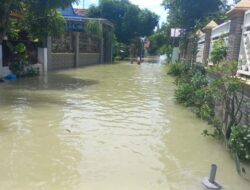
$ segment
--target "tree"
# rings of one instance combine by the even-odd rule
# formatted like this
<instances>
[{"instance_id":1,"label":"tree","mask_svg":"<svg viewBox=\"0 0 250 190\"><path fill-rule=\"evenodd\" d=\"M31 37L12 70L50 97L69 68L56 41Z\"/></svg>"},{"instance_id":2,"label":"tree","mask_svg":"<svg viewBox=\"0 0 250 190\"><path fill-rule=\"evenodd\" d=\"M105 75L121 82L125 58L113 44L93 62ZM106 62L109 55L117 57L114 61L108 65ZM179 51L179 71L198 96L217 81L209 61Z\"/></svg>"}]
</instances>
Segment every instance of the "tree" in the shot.
<instances>
[{"instance_id":1,"label":"tree","mask_svg":"<svg viewBox=\"0 0 250 190\"><path fill-rule=\"evenodd\" d=\"M21 16L21 23L23 24L18 25L23 29L29 32L36 37L42 38L42 39L51 34L53 35L59 33L63 25L63 20L57 12L56 9L59 8L63 8L70 5L72 2L76 2L78 0L19 0L1 0L0 13L0 45L2 42L4 37L7 33L10 19L11 12L18 12Z\"/></svg>"},{"instance_id":2,"label":"tree","mask_svg":"<svg viewBox=\"0 0 250 190\"><path fill-rule=\"evenodd\" d=\"M152 34L154 30L158 23L159 17L147 9L142 9L126 0L102 0L98 6L93 6L89 8L88 15L90 17L94 17L105 18L109 20L114 24L115 28L115 34L118 41L124 43L129 44L133 38L137 38L141 36L148 36Z\"/></svg>"},{"instance_id":3,"label":"tree","mask_svg":"<svg viewBox=\"0 0 250 190\"><path fill-rule=\"evenodd\" d=\"M169 10L169 15L167 19L171 26L176 27L180 27L189 30L195 29L195 27L198 22L202 22L206 17L212 16L218 13L222 9L223 5L221 1L219 0L198 0L200 1L194 0L164 0L162 5L166 8L165 9Z\"/></svg>"},{"instance_id":4,"label":"tree","mask_svg":"<svg viewBox=\"0 0 250 190\"><path fill-rule=\"evenodd\" d=\"M148 54L155 55L161 53L161 54L165 54L169 55L171 50L171 46L170 48L172 41L171 43L170 32L170 28L168 24L164 23L165 24L162 24L161 28L154 32L149 38L150 42L150 46L148 52L150 53Z\"/></svg>"}]
</instances>

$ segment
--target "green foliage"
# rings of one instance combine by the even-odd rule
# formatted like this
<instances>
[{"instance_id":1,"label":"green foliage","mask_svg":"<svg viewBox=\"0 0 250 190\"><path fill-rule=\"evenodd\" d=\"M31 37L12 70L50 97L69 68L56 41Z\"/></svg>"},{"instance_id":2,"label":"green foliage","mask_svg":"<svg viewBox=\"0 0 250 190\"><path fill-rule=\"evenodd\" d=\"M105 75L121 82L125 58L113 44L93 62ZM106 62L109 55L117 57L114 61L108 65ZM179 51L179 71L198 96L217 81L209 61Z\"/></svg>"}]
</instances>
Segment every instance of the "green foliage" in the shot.
<instances>
[{"instance_id":1,"label":"green foliage","mask_svg":"<svg viewBox=\"0 0 250 190\"><path fill-rule=\"evenodd\" d=\"M101 34L101 27L99 22L97 21L88 21L85 25L85 32L87 32L88 34L97 35L95 36L100 36Z\"/></svg>"},{"instance_id":2,"label":"green foliage","mask_svg":"<svg viewBox=\"0 0 250 190\"><path fill-rule=\"evenodd\" d=\"M220 38L216 41L214 42L211 53L211 60L214 64L218 64L220 62L224 59L226 58L227 54L227 47L226 47L224 38L222 38L224 37Z\"/></svg>"},{"instance_id":3,"label":"green foliage","mask_svg":"<svg viewBox=\"0 0 250 190\"><path fill-rule=\"evenodd\" d=\"M186 72L189 70L189 66L186 64L182 62L178 62L174 63L171 63L169 67L169 71L168 74L175 76L180 77Z\"/></svg>"},{"instance_id":4,"label":"green foliage","mask_svg":"<svg viewBox=\"0 0 250 190\"><path fill-rule=\"evenodd\" d=\"M192 66L187 64L179 63L170 65L170 70L173 75L177 77L177 88L175 92L175 97L177 102L189 107L192 107L196 113L198 117L207 121L214 126L212 134L205 130L202 134L206 136L221 137L225 136L225 138L229 139L231 135L231 131L233 126L238 126L242 118L242 114L240 110L243 102L244 102L244 93L243 82L238 77L233 77L237 68L237 63L234 62L232 63L221 62L208 70L208 74L202 66L196 64ZM223 118L215 118L215 105L220 102L222 109L223 114Z\"/></svg>"},{"instance_id":5,"label":"green foliage","mask_svg":"<svg viewBox=\"0 0 250 190\"><path fill-rule=\"evenodd\" d=\"M137 6L133 4L128 1L112 0L102 0L99 6L93 6L89 8L88 13L89 17L105 18L109 20L114 24L115 28L115 34L117 38L118 42L123 42L121 43L129 44L133 38L137 38L141 36L148 36L152 34L155 27L157 26L159 18L157 15L146 9L141 9Z\"/></svg>"},{"instance_id":6,"label":"green foliage","mask_svg":"<svg viewBox=\"0 0 250 190\"><path fill-rule=\"evenodd\" d=\"M23 77L28 77L35 76L39 75L39 70L34 68L27 62L23 60L19 61L15 61L10 63L9 68L13 74L15 74L18 78Z\"/></svg>"},{"instance_id":7,"label":"green foliage","mask_svg":"<svg viewBox=\"0 0 250 190\"><path fill-rule=\"evenodd\" d=\"M35 69L29 64L27 60L28 56L26 52L26 47L23 43L19 43L16 45L15 46L10 43L8 43L8 45L13 54L14 57L9 66L9 68L12 72L14 74L18 77L22 77L35 76L39 75L39 70Z\"/></svg>"},{"instance_id":8,"label":"green foliage","mask_svg":"<svg viewBox=\"0 0 250 190\"><path fill-rule=\"evenodd\" d=\"M58 8L63 8L68 6L72 3L78 0L35 0L37 1L31 0L2 0L0 8L0 43L2 43L3 38L6 34L7 30L9 35L13 38L17 37L18 31L25 31L29 33L31 37L36 38L43 40L48 36L57 36L61 34L64 30L65 22L63 18L56 10ZM14 21L9 16L11 12L17 12L20 18L19 18L18 22Z\"/></svg>"},{"instance_id":9,"label":"green foliage","mask_svg":"<svg viewBox=\"0 0 250 190\"><path fill-rule=\"evenodd\" d=\"M148 50L149 54L154 55L161 54L165 54L169 56L170 57L171 52L172 54L171 47L172 41L170 37L170 27L168 24L164 23L165 24L162 24L161 28L160 28L149 37L150 42L150 46Z\"/></svg>"},{"instance_id":10,"label":"green foliage","mask_svg":"<svg viewBox=\"0 0 250 190\"><path fill-rule=\"evenodd\" d=\"M207 86L208 82L206 76L199 72L198 72L192 77L191 77L190 81L186 80L186 81L179 84L178 87L175 92L175 96L178 103L181 103L185 105L185 106L189 106L201 108L202 105L203 107L203 103L206 96L205 97L204 92L202 89Z\"/></svg>"},{"instance_id":11,"label":"green foliage","mask_svg":"<svg viewBox=\"0 0 250 190\"><path fill-rule=\"evenodd\" d=\"M181 63L177 63L170 66L172 70L171 70L177 77L177 88L175 92L175 98L177 102L189 107L192 107L192 109L197 115L200 118L207 121L209 123L214 125L214 131L211 135L206 129L202 134L206 136L210 135L211 136L216 137L221 135L221 131L219 130L221 125L214 118L215 114L214 109L215 105L215 101L213 93L209 87L209 83L207 73L205 69L202 65L196 64L192 65Z\"/></svg>"},{"instance_id":12,"label":"green foliage","mask_svg":"<svg viewBox=\"0 0 250 190\"><path fill-rule=\"evenodd\" d=\"M238 155L238 156L241 161L244 161L250 163L250 127L244 126L239 126L237 127L233 127L231 137L229 141L229 147L232 152Z\"/></svg>"},{"instance_id":13,"label":"green foliage","mask_svg":"<svg viewBox=\"0 0 250 190\"><path fill-rule=\"evenodd\" d=\"M232 126L237 126L240 122L242 118L241 119L241 114L240 109L242 104L244 100L244 87L243 82L240 78L236 77L234 77L237 69L237 62L230 63L224 62L219 63L221 64L214 65L211 69L210 67L209 73L213 78L213 79L209 85L210 90L213 92L214 99L218 101L222 102L222 105L225 112L224 120L228 122L226 122L226 127L225 132L230 131ZM229 117L229 120L227 119L226 118Z\"/></svg>"},{"instance_id":14,"label":"green foliage","mask_svg":"<svg viewBox=\"0 0 250 190\"><path fill-rule=\"evenodd\" d=\"M65 21L63 17L56 11L58 10L50 9L50 10L46 10L43 12L36 12L36 10L25 12L24 17L22 21L25 26L25 30L33 37L33 39L37 38L41 40L45 39L49 36L59 37L65 30Z\"/></svg>"}]
</instances>

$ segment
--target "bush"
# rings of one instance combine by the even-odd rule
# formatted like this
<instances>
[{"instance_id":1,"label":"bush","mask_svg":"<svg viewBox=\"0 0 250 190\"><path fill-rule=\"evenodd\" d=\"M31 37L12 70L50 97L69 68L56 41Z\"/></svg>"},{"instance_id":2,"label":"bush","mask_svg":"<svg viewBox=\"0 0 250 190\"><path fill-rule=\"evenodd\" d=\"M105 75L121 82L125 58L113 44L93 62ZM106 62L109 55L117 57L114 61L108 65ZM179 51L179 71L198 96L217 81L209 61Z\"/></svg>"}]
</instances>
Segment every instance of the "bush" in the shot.
<instances>
[{"instance_id":1,"label":"bush","mask_svg":"<svg viewBox=\"0 0 250 190\"><path fill-rule=\"evenodd\" d=\"M9 66L9 68L13 74L14 74L18 77L24 77L35 76L39 75L39 69L35 69L29 64L27 60L28 56L27 54L25 45L22 43L20 43L15 46L14 46L11 44L9 44L9 47L13 52L14 59L11 62Z\"/></svg>"},{"instance_id":2,"label":"bush","mask_svg":"<svg viewBox=\"0 0 250 190\"><path fill-rule=\"evenodd\" d=\"M194 93L194 89L192 85L188 83L184 83L180 85L179 85L176 91L175 92L175 98L177 102L185 105L186 106L193 106L194 104L194 99L193 97Z\"/></svg>"},{"instance_id":3,"label":"bush","mask_svg":"<svg viewBox=\"0 0 250 190\"><path fill-rule=\"evenodd\" d=\"M23 61L17 61L10 63L9 67L10 71L18 77L20 77L24 75L25 67L26 63Z\"/></svg>"},{"instance_id":4,"label":"bush","mask_svg":"<svg viewBox=\"0 0 250 190\"><path fill-rule=\"evenodd\" d=\"M189 68L190 67L186 64L182 62L178 62L174 63L171 63L169 68L169 72L168 74L175 76L180 76L188 72Z\"/></svg>"},{"instance_id":5,"label":"bush","mask_svg":"<svg viewBox=\"0 0 250 190\"><path fill-rule=\"evenodd\" d=\"M232 130L231 136L229 142L229 147L232 152L238 155L239 159L242 161L246 162L250 162L250 127L244 126L240 126L236 127L233 127Z\"/></svg>"},{"instance_id":6,"label":"bush","mask_svg":"<svg viewBox=\"0 0 250 190\"><path fill-rule=\"evenodd\" d=\"M39 75L39 69L36 69L32 67L27 62L21 61L14 61L16 62L12 62L9 66L9 68L13 74L15 74L18 78L23 77L28 77L35 76Z\"/></svg>"},{"instance_id":7,"label":"bush","mask_svg":"<svg viewBox=\"0 0 250 190\"><path fill-rule=\"evenodd\" d=\"M175 97L178 103L181 103L187 106L194 106L198 107L203 104L205 95L204 97L202 90L202 89L206 87L208 83L206 76L199 72L198 72L188 79L187 75L190 75L190 72L183 77L187 79L182 79L182 82L179 83L178 87L175 92Z\"/></svg>"}]
</instances>

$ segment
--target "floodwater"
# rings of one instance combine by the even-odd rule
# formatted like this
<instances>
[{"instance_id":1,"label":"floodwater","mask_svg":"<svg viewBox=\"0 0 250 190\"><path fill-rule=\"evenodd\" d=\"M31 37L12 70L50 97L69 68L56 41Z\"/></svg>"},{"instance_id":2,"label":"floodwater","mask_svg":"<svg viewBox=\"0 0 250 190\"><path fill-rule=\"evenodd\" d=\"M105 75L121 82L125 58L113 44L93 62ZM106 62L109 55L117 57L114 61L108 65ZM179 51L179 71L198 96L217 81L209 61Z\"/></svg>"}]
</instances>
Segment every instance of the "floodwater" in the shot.
<instances>
[{"instance_id":1,"label":"floodwater","mask_svg":"<svg viewBox=\"0 0 250 190\"><path fill-rule=\"evenodd\" d=\"M211 138L206 138L201 135L202 131L210 126L195 117L195 115L185 108L175 104L173 79L166 75L167 71L165 65L144 63L139 66L125 63L113 65L102 65L52 73L46 77L26 79L0 85L0 190L203 190L201 183L202 178L208 175L212 163L218 164L217 180L225 190L250 190L250 183L237 175L234 162L222 144Z\"/></svg>"}]
</instances>

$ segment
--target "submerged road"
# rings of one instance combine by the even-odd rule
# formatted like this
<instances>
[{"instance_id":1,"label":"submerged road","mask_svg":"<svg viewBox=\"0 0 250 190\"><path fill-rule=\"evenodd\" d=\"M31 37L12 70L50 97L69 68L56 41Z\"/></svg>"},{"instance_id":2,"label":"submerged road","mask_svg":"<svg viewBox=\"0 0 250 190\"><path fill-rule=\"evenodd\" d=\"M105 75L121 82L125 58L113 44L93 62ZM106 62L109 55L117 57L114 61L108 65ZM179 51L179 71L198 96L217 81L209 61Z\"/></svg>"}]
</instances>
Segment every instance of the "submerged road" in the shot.
<instances>
[{"instance_id":1,"label":"submerged road","mask_svg":"<svg viewBox=\"0 0 250 190\"><path fill-rule=\"evenodd\" d=\"M204 129L210 127L203 122L196 118L194 114L185 108L175 104L174 97L174 82L172 78L166 75L167 71L165 65L145 63L139 66L126 63L113 65L100 65L74 70L63 71L52 73L45 77L24 79L9 83L0 84L0 190L202 190L201 179L208 175L211 163L215 163L219 166L217 178L226 190L250 190L250 183L237 176L233 161L223 145L211 138L204 138L201 134Z\"/></svg>"}]
</instances>

